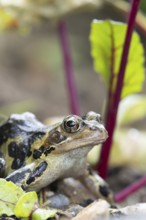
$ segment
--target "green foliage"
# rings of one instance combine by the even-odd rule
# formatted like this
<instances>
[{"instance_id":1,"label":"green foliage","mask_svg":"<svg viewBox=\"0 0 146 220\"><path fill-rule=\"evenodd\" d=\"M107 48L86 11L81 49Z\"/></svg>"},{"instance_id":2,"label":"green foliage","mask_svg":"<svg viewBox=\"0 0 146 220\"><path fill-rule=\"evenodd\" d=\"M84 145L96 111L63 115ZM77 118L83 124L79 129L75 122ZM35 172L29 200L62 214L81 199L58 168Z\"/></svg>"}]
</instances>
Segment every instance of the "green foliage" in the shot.
<instances>
[{"instance_id":1,"label":"green foliage","mask_svg":"<svg viewBox=\"0 0 146 220\"><path fill-rule=\"evenodd\" d=\"M0 179L0 217L3 214L7 214L8 216L13 215L14 215L14 208L16 204L20 197L24 194L23 190L11 182L7 182L6 180L2 179Z\"/></svg>"},{"instance_id":2,"label":"green foliage","mask_svg":"<svg viewBox=\"0 0 146 220\"><path fill-rule=\"evenodd\" d=\"M29 217L30 213L31 215L32 210L36 209L38 206L38 198L36 192L30 192L26 193L22 196L21 197L18 201L15 207L14 212L17 217ZM22 211L23 209L23 213Z\"/></svg>"},{"instance_id":3,"label":"green foliage","mask_svg":"<svg viewBox=\"0 0 146 220\"><path fill-rule=\"evenodd\" d=\"M21 188L17 186L13 183L12 182L8 182L4 179L0 179L0 216L4 214L5 214L8 216L14 215L18 218L20 217L26 220L28 220L31 215L32 215L32 220L36 220L40 219L41 220L45 220L51 217L54 217L57 211L56 209L43 209L39 207L38 198L36 192L29 192L25 193Z\"/></svg>"},{"instance_id":4,"label":"green foliage","mask_svg":"<svg viewBox=\"0 0 146 220\"><path fill-rule=\"evenodd\" d=\"M56 210L54 209L47 209L39 208L35 210L32 215L32 220L45 220L49 218L53 218L55 216L56 212Z\"/></svg>"},{"instance_id":5,"label":"green foliage","mask_svg":"<svg viewBox=\"0 0 146 220\"><path fill-rule=\"evenodd\" d=\"M92 23L90 36L91 46L91 53L94 61L94 65L95 71L99 73L105 81L107 86L112 88L112 94L114 94L118 76L120 63L121 62L121 58L127 25L122 23L108 20L102 21L98 20L94 20ZM132 38L126 69L123 88L122 93L122 98L130 94L137 92L141 90L144 79L144 51L138 35L136 32L134 32ZM111 84L112 81L112 86Z\"/></svg>"}]
</instances>

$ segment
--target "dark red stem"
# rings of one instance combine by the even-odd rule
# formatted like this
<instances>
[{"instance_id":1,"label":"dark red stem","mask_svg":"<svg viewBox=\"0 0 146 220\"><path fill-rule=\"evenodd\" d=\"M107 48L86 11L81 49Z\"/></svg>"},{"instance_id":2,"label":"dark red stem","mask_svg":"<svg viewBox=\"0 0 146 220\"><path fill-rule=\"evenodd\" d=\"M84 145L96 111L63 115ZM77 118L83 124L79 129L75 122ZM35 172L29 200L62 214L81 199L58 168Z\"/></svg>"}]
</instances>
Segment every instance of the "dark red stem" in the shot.
<instances>
[{"instance_id":1,"label":"dark red stem","mask_svg":"<svg viewBox=\"0 0 146 220\"><path fill-rule=\"evenodd\" d=\"M103 145L100 156L100 159L97 167L98 171L103 178L106 178L107 176L107 171L110 153L113 140L114 128L115 130L116 123L116 119L118 107L118 105L120 101L123 83L124 75L127 62L129 47L130 47L130 43L135 22L136 14L137 14L140 2L140 0L133 0L132 3L131 9L129 14L128 25L125 39L123 51L122 55L121 60L118 77L116 87L115 94L113 98L112 103L110 106L110 109L107 109L108 113L106 120L106 125L105 125L107 129L109 134L109 138L107 140Z\"/></svg>"},{"instance_id":2,"label":"dark red stem","mask_svg":"<svg viewBox=\"0 0 146 220\"><path fill-rule=\"evenodd\" d=\"M66 25L64 21L60 21L58 25L58 31L61 44L63 57L64 59L64 64L66 80L67 84L68 92L69 99L70 111L72 114L76 114L79 115L80 113L79 108L79 104L78 99L76 86L74 76L73 66L72 61L70 49L68 40L67 31Z\"/></svg>"},{"instance_id":3,"label":"dark red stem","mask_svg":"<svg viewBox=\"0 0 146 220\"><path fill-rule=\"evenodd\" d=\"M145 176L141 178L126 188L120 192L115 195L115 201L117 202L121 202L127 197L131 194L135 192L142 187L146 185L146 176Z\"/></svg>"},{"instance_id":4,"label":"dark red stem","mask_svg":"<svg viewBox=\"0 0 146 220\"><path fill-rule=\"evenodd\" d=\"M140 12L138 17L137 15L137 17L135 23L135 25L139 31L145 35L146 35L146 31L145 20L145 16L143 12ZM121 14L125 17L127 17L129 13L128 7L130 6L127 4L124 6L126 7L123 7L119 6L118 8L121 12ZM123 3L124 5L124 2ZM126 6L127 5L127 8Z\"/></svg>"}]
</instances>

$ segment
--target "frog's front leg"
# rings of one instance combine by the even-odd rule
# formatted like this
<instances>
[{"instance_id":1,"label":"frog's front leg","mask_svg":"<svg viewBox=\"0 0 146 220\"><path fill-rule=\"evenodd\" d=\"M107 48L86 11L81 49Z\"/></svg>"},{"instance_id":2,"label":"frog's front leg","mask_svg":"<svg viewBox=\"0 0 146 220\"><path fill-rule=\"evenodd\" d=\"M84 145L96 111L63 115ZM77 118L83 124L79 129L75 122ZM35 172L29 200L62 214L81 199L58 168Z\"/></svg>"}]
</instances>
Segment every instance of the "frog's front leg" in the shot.
<instances>
[{"instance_id":1,"label":"frog's front leg","mask_svg":"<svg viewBox=\"0 0 146 220\"><path fill-rule=\"evenodd\" d=\"M42 188L46 186L48 182L48 175L46 174L48 170L48 166L47 162L43 160L39 160L39 161L34 162L27 165L13 172L5 178L7 179L5 180L11 181L19 186L21 186L24 190L29 191L38 191Z\"/></svg>"},{"instance_id":2,"label":"frog's front leg","mask_svg":"<svg viewBox=\"0 0 146 220\"><path fill-rule=\"evenodd\" d=\"M90 191L91 192L99 198L103 198L111 204L114 204L113 194L107 183L94 171L90 169L88 169L85 174L79 177L79 179Z\"/></svg>"},{"instance_id":3,"label":"frog's front leg","mask_svg":"<svg viewBox=\"0 0 146 220\"><path fill-rule=\"evenodd\" d=\"M28 187L27 181L29 177L33 172L34 168L35 170L36 164L35 162L32 163L27 165L9 174L6 178L7 181L11 181L17 185L21 187L25 190L27 190L27 185Z\"/></svg>"}]
</instances>

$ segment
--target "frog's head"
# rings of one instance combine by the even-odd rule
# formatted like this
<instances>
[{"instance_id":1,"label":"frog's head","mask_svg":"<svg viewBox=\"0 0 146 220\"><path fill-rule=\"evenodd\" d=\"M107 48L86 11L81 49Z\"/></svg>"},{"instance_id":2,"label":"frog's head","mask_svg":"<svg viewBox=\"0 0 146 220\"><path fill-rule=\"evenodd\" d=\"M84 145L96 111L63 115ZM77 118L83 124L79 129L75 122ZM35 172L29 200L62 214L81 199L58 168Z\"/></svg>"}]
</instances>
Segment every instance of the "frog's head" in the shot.
<instances>
[{"instance_id":1,"label":"frog's head","mask_svg":"<svg viewBox=\"0 0 146 220\"><path fill-rule=\"evenodd\" d=\"M106 130L102 123L100 115L94 112L88 112L87 114L82 117L80 117L76 115L70 115L64 118L62 122L55 125L54 126L49 132L49 144L50 146L48 151L48 153L50 149L53 153L60 153L69 151L74 149L81 148L87 146L92 148L95 145L99 144L103 142L107 139L108 135Z\"/></svg>"}]
</instances>

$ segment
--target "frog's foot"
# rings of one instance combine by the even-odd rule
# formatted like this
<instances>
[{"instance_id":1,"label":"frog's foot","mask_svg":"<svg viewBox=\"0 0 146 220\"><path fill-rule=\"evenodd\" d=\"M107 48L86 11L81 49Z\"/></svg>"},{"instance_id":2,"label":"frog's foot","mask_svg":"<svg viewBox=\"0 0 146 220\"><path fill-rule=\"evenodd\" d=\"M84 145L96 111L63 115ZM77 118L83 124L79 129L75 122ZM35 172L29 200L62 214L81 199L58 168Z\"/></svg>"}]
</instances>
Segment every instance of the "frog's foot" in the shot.
<instances>
[{"instance_id":1,"label":"frog's foot","mask_svg":"<svg viewBox=\"0 0 146 220\"><path fill-rule=\"evenodd\" d=\"M5 173L5 170L6 162L4 158L0 158L0 177L4 177Z\"/></svg>"},{"instance_id":2,"label":"frog's foot","mask_svg":"<svg viewBox=\"0 0 146 220\"><path fill-rule=\"evenodd\" d=\"M92 170L88 170L87 173L79 177L79 179L90 191L91 192L96 196L99 198L103 198L104 199L110 203L112 206L114 203L113 194L107 183L94 171Z\"/></svg>"}]
</instances>

